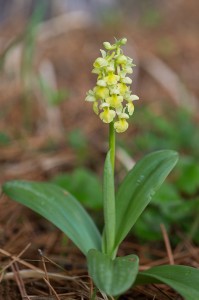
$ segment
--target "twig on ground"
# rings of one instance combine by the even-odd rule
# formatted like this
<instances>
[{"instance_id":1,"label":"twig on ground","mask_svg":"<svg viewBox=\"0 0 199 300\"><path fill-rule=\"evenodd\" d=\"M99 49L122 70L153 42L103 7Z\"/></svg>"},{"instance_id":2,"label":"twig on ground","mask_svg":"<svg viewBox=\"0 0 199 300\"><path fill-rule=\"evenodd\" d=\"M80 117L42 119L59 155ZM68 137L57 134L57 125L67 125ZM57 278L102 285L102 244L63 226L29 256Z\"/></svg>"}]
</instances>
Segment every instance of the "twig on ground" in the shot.
<instances>
[{"instance_id":1,"label":"twig on ground","mask_svg":"<svg viewBox=\"0 0 199 300\"><path fill-rule=\"evenodd\" d=\"M14 277L19 289L20 293L22 297L22 299L29 299L28 295L27 295L24 283L20 275L19 269L18 266L16 262L14 262L11 267L13 271Z\"/></svg>"},{"instance_id":2,"label":"twig on ground","mask_svg":"<svg viewBox=\"0 0 199 300\"><path fill-rule=\"evenodd\" d=\"M4 273L6 269L12 265L14 263L23 255L30 246L31 244L30 243L15 257L17 258L13 258L11 262L9 263L4 267L0 270L0 273Z\"/></svg>"},{"instance_id":3,"label":"twig on ground","mask_svg":"<svg viewBox=\"0 0 199 300\"><path fill-rule=\"evenodd\" d=\"M19 270L21 278L42 278L45 276L45 272L37 267L21 259L17 256L10 254L9 252L2 249L0 249L0 253L4 255L13 259L14 261L19 263L32 270ZM71 280L75 280L79 277L72 277L64 275L53 273L48 273L49 278ZM12 272L10 272L3 275L2 280L14 279L14 273Z\"/></svg>"},{"instance_id":4,"label":"twig on ground","mask_svg":"<svg viewBox=\"0 0 199 300\"><path fill-rule=\"evenodd\" d=\"M150 269L148 268L160 265L167 264L169 263L168 257L163 257L165 258L160 259L150 262L150 264L146 265L144 265L140 266L140 270L144 271L145 270ZM175 254L174 253L174 257L175 263L177 263L189 257L190 257L190 253L187 251L182 251L184 252L179 252ZM195 255L199 255L199 249L194 248L196 249L194 249Z\"/></svg>"},{"instance_id":5,"label":"twig on ground","mask_svg":"<svg viewBox=\"0 0 199 300\"><path fill-rule=\"evenodd\" d=\"M168 235L165 227L164 224L160 224L160 226L162 233L166 249L170 264L172 265L176 264L174 262L174 258L171 247Z\"/></svg>"},{"instance_id":6,"label":"twig on ground","mask_svg":"<svg viewBox=\"0 0 199 300\"><path fill-rule=\"evenodd\" d=\"M197 263L197 268L199 264L199 257L197 252L198 248L194 247L194 246L191 242L189 238L190 237L184 236L183 235L183 234L179 232L178 231L178 236L182 239L182 243L177 246L175 250L176 251L178 251L179 248L184 248L184 247L188 250L189 254L189 255L193 257Z\"/></svg>"},{"instance_id":7,"label":"twig on ground","mask_svg":"<svg viewBox=\"0 0 199 300\"><path fill-rule=\"evenodd\" d=\"M43 258L43 254L41 250L42 249L38 249L38 251L41 257L43 267L45 275L44 279L47 280L48 283L50 284L49 278L46 266L44 256ZM49 290L50 295L52 295L52 290L48 284Z\"/></svg>"},{"instance_id":8,"label":"twig on ground","mask_svg":"<svg viewBox=\"0 0 199 300\"><path fill-rule=\"evenodd\" d=\"M51 292L51 296L53 293L55 297L57 300L61 300L60 299L58 295L55 290L50 283L44 276L43 279L49 288Z\"/></svg>"},{"instance_id":9,"label":"twig on ground","mask_svg":"<svg viewBox=\"0 0 199 300\"><path fill-rule=\"evenodd\" d=\"M153 287L158 290L158 291L169 299L171 300L175 300L173 298L169 296L166 292L163 292L165 291L154 284L152 284Z\"/></svg>"},{"instance_id":10,"label":"twig on ground","mask_svg":"<svg viewBox=\"0 0 199 300\"><path fill-rule=\"evenodd\" d=\"M35 270L25 269L24 270L20 270L20 276L24 279L31 279L29 278L36 279L41 279L45 276L45 272L39 269ZM77 280L80 277L75 276L71 277L72 276L63 275L61 274L48 272L48 278L56 280L60 280L60 279L64 280L68 280L73 281ZM13 280L14 278L14 273L12 272L8 272L3 276L2 280Z\"/></svg>"}]
</instances>

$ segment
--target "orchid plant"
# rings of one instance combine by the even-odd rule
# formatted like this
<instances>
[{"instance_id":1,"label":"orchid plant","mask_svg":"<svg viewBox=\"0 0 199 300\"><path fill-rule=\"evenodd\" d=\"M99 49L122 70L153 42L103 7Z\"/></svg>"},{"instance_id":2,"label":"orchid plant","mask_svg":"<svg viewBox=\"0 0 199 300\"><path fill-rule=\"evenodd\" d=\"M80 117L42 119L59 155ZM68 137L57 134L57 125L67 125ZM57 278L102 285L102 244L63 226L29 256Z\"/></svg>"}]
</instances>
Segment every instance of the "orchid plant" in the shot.
<instances>
[{"instance_id":1,"label":"orchid plant","mask_svg":"<svg viewBox=\"0 0 199 300\"><path fill-rule=\"evenodd\" d=\"M88 271L95 284L96 288L109 296L119 296L134 285L152 283L164 283L169 285L182 295L187 300L199 300L199 270L187 266L167 265L155 267L139 273L139 257L135 254L130 254L124 257L117 257L118 248L151 200L154 194L178 161L178 154L171 150L163 150L154 152L141 159L126 176L115 194L114 174L115 156L115 139L116 133L122 133L128 129L128 120L134 111L134 101L140 98L132 93L130 87L132 81L128 74L132 74L134 65L132 59L123 54L122 47L128 42L124 37L113 44L105 41L104 46L105 50L101 50L101 57L95 59L93 73L97 74L96 86L87 92L86 101L93 103L93 109L103 122L109 124L109 147L104 166L103 195L104 229L101 234L90 216L75 197L62 188L48 183L21 181L7 181L3 186L4 193L20 203L30 208L44 217L55 225L67 235L87 258Z\"/></svg>"}]
</instances>

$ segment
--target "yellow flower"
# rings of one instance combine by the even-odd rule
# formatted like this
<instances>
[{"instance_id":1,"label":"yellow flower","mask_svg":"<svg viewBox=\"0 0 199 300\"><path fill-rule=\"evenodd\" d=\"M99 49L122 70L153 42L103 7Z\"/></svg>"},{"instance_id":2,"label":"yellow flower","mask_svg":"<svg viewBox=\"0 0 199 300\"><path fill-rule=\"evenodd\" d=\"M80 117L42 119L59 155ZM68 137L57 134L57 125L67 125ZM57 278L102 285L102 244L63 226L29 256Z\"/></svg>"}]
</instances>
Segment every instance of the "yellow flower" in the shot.
<instances>
[{"instance_id":1,"label":"yellow flower","mask_svg":"<svg viewBox=\"0 0 199 300\"><path fill-rule=\"evenodd\" d=\"M86 95L86 96L85 100L89 102L93 102L96 101L95 94L93 90L89 90Z\"/></svg>"},{"instance_id":2,"label":"yellow flower","mask_svg":"<svg viewBox=\"0 0 199 300\"><path fill-rule=\"evenodd\" d=\"M133 60L129 57L123 54L121 47L126 44L127 40L128 39L124 38L119 40L116 39L114 44L110 44L109 42L104 42L104 46L105 50L100 50L101 56L96 59L93 64L94 68L92 72L98 75L96 84L93 90L88 91L86 97L86 101L92 102L94 112L99 115L100 119L105 123L114 123L114 127L117 132L122 132L126 131L129 126L127 120L134 112L134 100L138 100L140 98L132 93L129 86L132 82L132 79L126 75L133 73L133 66L134 68Z\"/></svg>"},{"instance_id":3,"label":"yellow flower","mask_svg":"<svg viewBox=\"0 0 199 300\"><path fill-rule=\"evenodd\" d=\"M136 95L131 94L127 95L127 96L126 100L131 101L139 100L139 97Z\"/></svg>"},{"instance_id":4,"label":"yellow flower","mask_svg":"<svg viewBox=\"0 0 199 300\"><path fill-rule=\"evenodd\" d=\"M100 79L97 81L97 85L100 86L105 87L106 86L106 82L102 79Z\"/></svg>"},{"instance_id":5,"label":"yellow flower","mask_svg":"<svg viewBox=\"0 0 199 300\"><path fill-rule=\"evenodd\" d=\"M122 106L123 97L121 96L119 96L115 94L114 94L109 97L107 97L106 101L109 105L117 110L121 111L123 107Z\"/></svg>"},{"instance_id":6,"label":"yellow flower","mask_svg":"<svg viewBox=\"0 0 199 300\"><path fill-rule=\"evenodd\" d=\"M93 110L98 116L99 112L98 103L96 100L93 104Z\"/></svg>"},{"instance_id":7,"label":"yellow flower","mask_svg":"<svg viewBox=\"0 0 199 300\"><path fill-rule=\"evenodd\" d=\"M124 95L129 89L129 88L126 84L122 83L118 83L118 88L119 90L121 95Z\"/></svg>"},{"instance_id":8,"label":"yellow flower","mask_svg":"<svg viewBox=\"0 0 199 300\"><path fill-rule=\"evenodd\" d=\"M117 59L117 63L120 64L126 64L127 62L127 57L124 55L119 55Z\"/></svg>"},{"instance_id":9,"label":"yellow flower","mask_svg":"<svg viewBox=\"0 0 199 300\"><path fill-rule=\"evenodd\" d=\"M98 58L97 58L93 64L94 68L99 68L107 66L108 64L107 60L101 57L100 57Z\"/></svg>"},{"instance_id":10,"label":"yellow flower","mask_svg":"<svg viewBox=\"0 0 199 300\"><path fill-rule=\"evenodd\" d=\"M107 103L103 103L100 107L101 108L103 108L103 112L100 113L100 119L105 123L111 123L113 120L116 114L116 112L114 110L110 109L108 104Z\"/></svg>"},{"instance_id":11,"label":"yellow flower","mask_svg":"<svg viewBox=\"0 0 199 300\"><path fill-rule=\"evenodd\" d=\"M132 115L134 111L134 106L133 102L130 102L126 105L128 110L129 115Z\"/></svg>"},{"instance_id":12,"label":"yellow flower","mask_svg":"<svg viewBox=\"0 0 199 300\"><path fill-rule=\"evenodd\" d=\"M131 84L132 83L132 79L128 77L122 77L121 80L122 83L127 84Z\"/></svg>"},{"instance_id":13,"label":"yellow flower","mask_svg":"<svg viewBox=\"0 0 199 300\"><path fill-rule=\"evenodd\" d=\"M119 120L114 123L114 127L117 133L121 133L126 131L128 129L128 125L129 126L127 121L125 120L129 118L128 114L124 113L121 113L119 116Z\"/></svg>"},{"instance_id":14,"label":"yellow flower","mask_svg":"<svg viewBox=\"0 0 199 300\"><path fill-rule=\"evenodd\" d=\"M98 86L97 85L94 89L95 94L97 98L104 99L108 97L109 95L109 89L105 87Z\"/></svg>"},{"instance_id":15,"label":"yellow flower","mask_svg":"<svg viewBox=\"0 0 199 300\"><path fill-rule=\"evenodd\" d=\"M107 84L108 85L113 85L117 84L118 80L119 80L119 76L114 74L113 72L109 72L108 74L104 79L104 80Z\"/></svg>"}]
</instances>

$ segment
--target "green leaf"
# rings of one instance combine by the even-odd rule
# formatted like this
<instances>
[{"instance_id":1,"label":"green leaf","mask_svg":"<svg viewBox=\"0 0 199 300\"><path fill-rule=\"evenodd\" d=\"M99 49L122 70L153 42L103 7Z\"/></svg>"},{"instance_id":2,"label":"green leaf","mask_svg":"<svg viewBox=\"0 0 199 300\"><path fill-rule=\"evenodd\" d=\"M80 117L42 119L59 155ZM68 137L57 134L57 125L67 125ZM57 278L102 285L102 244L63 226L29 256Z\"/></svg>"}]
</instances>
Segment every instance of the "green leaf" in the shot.
<instances>
[{"instance_id":1,"label":"green leaf","mask_svg":"<svg viewBox=\"0 0 199 300\"><path fill-rule=\"evenodd\" d=\"M93 249L91 249L88 253L87 257L89 273L97 287L108 295L111 296L115 296L119 295L123 293L131 287L135 280L138 272L139 260L136 255L129 255L125 257L117 257L116 259L112 260L110 256Z\"/></svg>"},{"instance_id":2,"label":"green leaf","mask_svg":"<svg viewBox=\"0 0 199 300\"><path fill-rule=\"evenodd\" d=\"M138 161L131 171L127 175L120 187L116 199L116 242L115 247L117 248L133 226L139 217L151 200L153 195L163 182L175 165L178 159L178 155L176 152L169 150L160 150L162 151L157 151L145 156L142 160Z\"/></svg>"},{"instance_id":3,"label":"green leaf","mask_svg":"<svg viewBox=\"0 0 199 300\"><path fill-rule=\"evenodd\" d=\"M114 181L114 177L112 165L111 160L110 151L109 151L106 157L104 169L103 191L103 195L104 217L104 223L105 221L103 240L103 246L105 246L105 252L109 254L113 253L114 249L115 237L115 200Z\"/></svg>"},{"instance_id":4,"label":"green leaf","mask_svg":"<svg viewBox=\"0 0 199 300\"><path fill-rule=\"evenodd\" d=\"M136 280L136 285L153 283L165 283L171 287L184 297L185 300L194 300L199 299L199 270L191 267L179 265L166 265L162 266L154 267L146 271L139 273Z\"/></svg>"},{"instance_id":5,"label":"green leaf","mask_svg":"<svg viewBox=\"0 0 199 300\"><path fill-rule=\"evenodd\" d=\"M92 248L97 249L101 249L101 237L99 232L93 221L81 205L71 194L55 185L47 183L41 183L21 181L11 181L3 184L3 192L16 201L28 207L41 215L51 222L67 235L85 255Z\"/></svg>"}]
</instances>

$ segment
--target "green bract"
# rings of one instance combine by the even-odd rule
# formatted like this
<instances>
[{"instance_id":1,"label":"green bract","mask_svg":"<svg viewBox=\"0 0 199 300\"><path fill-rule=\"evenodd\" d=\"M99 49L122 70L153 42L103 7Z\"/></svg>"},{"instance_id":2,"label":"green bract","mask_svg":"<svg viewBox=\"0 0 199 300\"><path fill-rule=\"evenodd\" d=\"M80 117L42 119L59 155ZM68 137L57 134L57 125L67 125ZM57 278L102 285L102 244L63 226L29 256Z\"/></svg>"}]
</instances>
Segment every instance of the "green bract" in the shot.
<instances>
[{"instance_id":1,"label":"green bract","mask_svg":"<svg viewBox=\"0 0 199 300\"><path fill-rule=\"evenodd\" d=\"M91 90L87 91L86 101L93 102L93 109L96 114L99 114L101 120L105 123L110 123L113 121L116 132L120 133L126 131L128 127L127 119L133 114L134 110L134 106L133 101L139 99L139 97L131 94L131 91L129 86L133 81L126 75L133 73L132 67L134 66L133 61L130 57L125 56L122 51L121 46L125 45L128 39L124 38L120 40L116 40L116 43L111 45L108 41L103 43L104 47L107 51L101 50L102 57L98 57L93 64L94 68L92 72L98 75L96 86Z\"/></svg>"}]
</instances>

